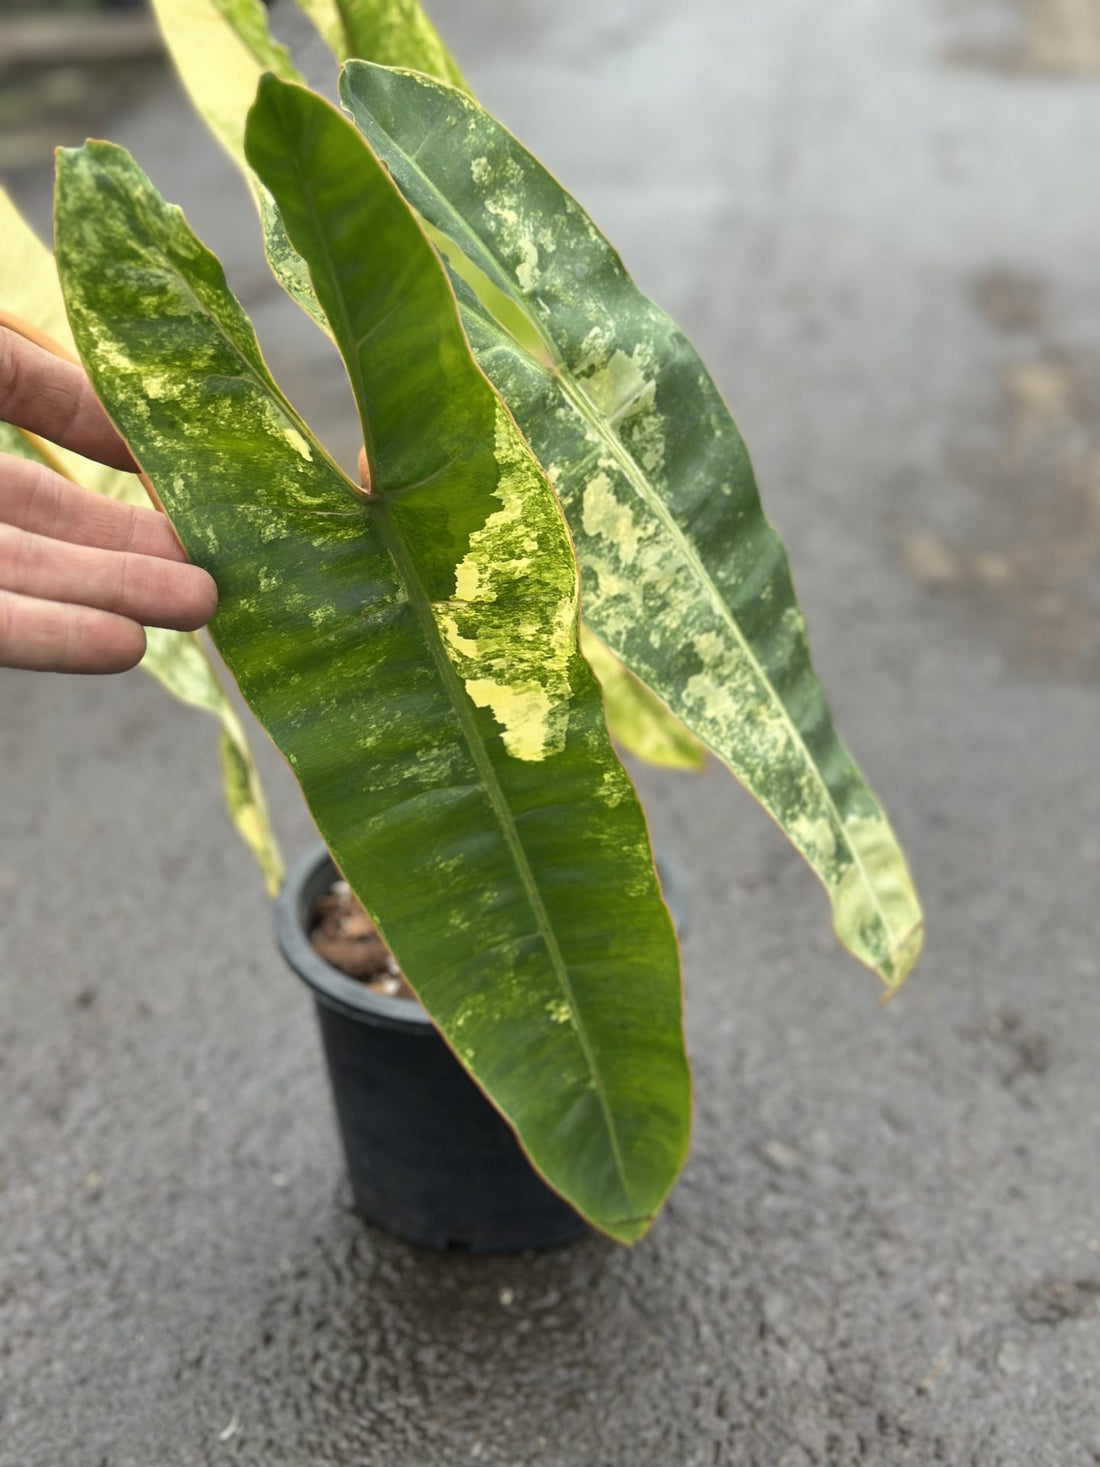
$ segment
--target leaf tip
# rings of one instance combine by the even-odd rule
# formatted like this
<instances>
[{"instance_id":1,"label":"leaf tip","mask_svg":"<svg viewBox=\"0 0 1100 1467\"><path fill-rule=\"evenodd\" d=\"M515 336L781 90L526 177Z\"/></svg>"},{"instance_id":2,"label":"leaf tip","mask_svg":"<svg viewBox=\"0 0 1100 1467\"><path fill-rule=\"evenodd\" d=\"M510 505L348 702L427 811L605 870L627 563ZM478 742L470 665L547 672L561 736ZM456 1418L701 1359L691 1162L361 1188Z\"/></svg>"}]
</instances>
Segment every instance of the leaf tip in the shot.
<instances>
[{"instance_id":1,"label":"leaf tip","mask_svg":"<svg viewBox=\"0 0 1100 1467\"><path fill-rule=\"evenodd\" d=\"M891 948L888 966L884 966L880 973L887 990L881 997L881 1002L888 1002L900 991L919 960L923 949L925 936L925 922L922 914Z\"/></svg>"},{"instance_id":2,"label":"leaf tip","mask_svg":"<svg viewBox=\"0 0 1100 1467\"><path fill-rule=\"evenodd\" d=\"M630 1248L640 1241L648 1232L655 1220L657 1213L648 1213L642 1215L603 1221L597 1218L589 1218L592 1226L616 1243Z\"/></svg>"}]
</instances>

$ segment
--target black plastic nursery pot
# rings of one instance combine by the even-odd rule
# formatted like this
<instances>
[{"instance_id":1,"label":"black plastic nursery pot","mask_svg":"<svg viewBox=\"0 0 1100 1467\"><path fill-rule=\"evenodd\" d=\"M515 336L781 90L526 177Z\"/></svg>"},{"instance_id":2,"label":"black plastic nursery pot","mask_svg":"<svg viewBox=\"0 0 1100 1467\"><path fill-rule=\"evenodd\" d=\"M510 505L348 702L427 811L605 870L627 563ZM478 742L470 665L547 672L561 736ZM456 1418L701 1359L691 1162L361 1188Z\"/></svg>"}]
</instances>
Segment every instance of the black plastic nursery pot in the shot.
<instances>
[{"instance_id":1,"label":"black plastic nursery pot","mask_svg":"<svg viewBox=\"0 0 1100 1467\"><path fill-rule=\"evenodd\" d=\"M315 904L337 878L336 867L323 845L310 852L290 871L276 906L277 938L285 959L312 989L356 1208L366 1218L411 1241L435 1249L492 1253L558 1246L587 1231L586 1224L532 1169L510 1128L463 1069L417 1002L380 995L331 966L313 948L308 935Z\"/></svg>"},{"instance_id":2,"label":"black plastic nursery pot","mask_svg":"<svg viewBox=\"0 0 1100 1467\"><path fill-rule=\"evenodd\" d=\"M493 1253L552 1247L566 1243L589 1230L578 1214L537 1176L505 1121L465 1072L417 1002L380 995L331 966L314 949L308 936L316 903L338 877L325 846L317 846L291 869L276 905L276 936L285 959L313 992L354 1201L360 1215L413 1242L433 1249ZM669 900L675 918L679 901Z\"/></svg>"}]
</instances>

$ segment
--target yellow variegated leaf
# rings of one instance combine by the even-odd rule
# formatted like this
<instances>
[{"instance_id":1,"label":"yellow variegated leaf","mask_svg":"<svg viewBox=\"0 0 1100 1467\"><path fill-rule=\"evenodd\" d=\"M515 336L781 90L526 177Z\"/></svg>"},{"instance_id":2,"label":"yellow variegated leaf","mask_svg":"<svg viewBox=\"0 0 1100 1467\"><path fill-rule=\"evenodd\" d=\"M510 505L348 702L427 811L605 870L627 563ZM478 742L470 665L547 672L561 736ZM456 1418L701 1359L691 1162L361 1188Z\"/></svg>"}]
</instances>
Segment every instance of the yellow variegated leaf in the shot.
<instances>
[{"instance_id":1,"label":"yellow variegated leaf","mask_svg":"<svg viewBox=\"0 0 1100 1467\"><path fill-rule=\"evenodd\" d=\"M0 187L0 306L0 322L20 330L20 323L27 323L41 344L78 361L75 343L70 329L51 251L30 227L7 192ZM32 438L37 450L36 455L52 468L88 488L124 502L148 505L148 498L136 477L94 462L54 444L40 444Z\"/></svg>"},{"instance_id":2,"label":"yellow variegated leaf","mask_svg":"<svg viewBox=\"0 0 1100 1467\"><path fill-rule=\"evenodd\" d=\"M304 81L285 48L271 36L261 0L152 0L164 39L182 82L196 108L245 177L260 212L267 258L275 275L296 302L327 335L332 333L314 294L306 268L289 243L274 205L249 167L243 149L245 119L262 75L269 71L285 81ZM417 0L304 0L302 5L335 55L368 57L429 72L455 85L465 84Z\"/></svg>"},{"instance_id":3,"label":"yellow variegated leaf","mask_svg":"<svg viewBox=\"0 0 1100 1467\"><path fill-rule=\"evenodd\" d=\"M259 864L268 892L274 896L282 880L282 866L259 777L242 726L219 683L204 648L194 635L151 627L146 631L147 647L141 666L179 700L209 712L222 726L221 751L227 806L236 828ZM30 228L7 193L0 188L0 238L5 243L0 255L0 314L34 329L34 335L77 360L77 355L51 253ZM0 422L0 449L38 462L95 491L122 502L148 506L149 498L137 477L94 462Z\"/></svg>"},{"instance_id":4,"label":"yellow variegated leaf","mask_svg":"<svg viewBox=\"0 0 1100 1467\"><path fill-rule=\"evenodd\" d=\"M244 176L260 212L268 261L278 280L296 302L326 334L332 334L312 290L304 264L290 245L274 205L248 166L243 149L245 119L262 75L268 71L289 82L303 80L284 47L271 36L261 0L152 0L164 39L182 82L197 109Z\"/></svg>"},{"instance_id":5,"label":"yellow variegated leaf","mask_svg":"<svg viewBox=\"0 0 1100 1467\"><path fill-rule=\"evenodd\" d=\"M51 253L28 224L7 192L0 187L0 240L4 241L0 260L0 309L24 320L48 336L74 360L78 359Z\"/></svg>"}]
</instances>

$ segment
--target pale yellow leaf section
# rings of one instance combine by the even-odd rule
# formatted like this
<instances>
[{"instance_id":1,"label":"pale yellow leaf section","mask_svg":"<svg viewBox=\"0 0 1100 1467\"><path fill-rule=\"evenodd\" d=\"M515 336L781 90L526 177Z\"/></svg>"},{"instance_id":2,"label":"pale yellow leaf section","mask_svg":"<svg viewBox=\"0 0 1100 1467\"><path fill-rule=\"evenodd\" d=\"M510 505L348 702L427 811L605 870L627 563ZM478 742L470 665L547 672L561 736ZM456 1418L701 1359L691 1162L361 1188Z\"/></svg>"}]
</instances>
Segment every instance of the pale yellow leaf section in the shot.
<instances>
[{"instance_id":1,"label":"pale yellow leaf section","mask_svg":"<svg viewBox=\"0 0 1100 1467\"><path fill-rule=\"evenodd\" d=\"M197 637L150 627L146 630L147 650L141 666L154 677L177 699L217 718L223 729L219 747L227 812L260 868L268 895L276 896L285 873L260 780L242 725L218 680L207 654Z\"/></svg>"},{"instance_id":2,"label":"pale yellow leaf section","mask_svg":"<svg viewBox=\"0 0 1100 1467\"><path fill-rule=\"evenodd\" d=\"M531 503L531 478L540 477L508 412L497 403L494 448L500 476L494 494L502 504L471 537L465 558L456 566L454 601L432 608L451 657L464 682L466 692L477 707L488 708L499 726L504 750L515 759L536 763L564 748L571 691L569 671L577 612L576 585L548 584L547 620L514 628L508 592L519 576L535 582L545 575L540 547L540 525L525 514ZM476 636L465 635L459 619L477 607ZM519 525L525 533L516 538Z\"/></svg>"},{"instance_id":3,"label":"pale yellow leaf section","mask_svg":"<svg viewBox=\"0 0 1100 1467\"><path fill-rule=\"evenodd\" d=\"M77 352L69 325L51 252L27 223L6 191L0 187L0 238L3 242L0 252L0 308L20 317L47 335L76 361Z\"/></svg>"},{"instance_id":4,"label":"pale yellow leaf section","mask_svg":"<svg viewBox=\"0 0 1100 1467\"><path fill-rule=\"evenodd\" d=\"M244 176L260 214L267 258L275 275L291 296L327 335L331 333L313 295L306 266L289 245L273 205L247 163L244 151L245 124L262 75L269 70L285 81L305 83L283 46L272 38L261 0L152 0L166 45L184 86L200 114Z\"/></svg>"},{"instance_id":5,"label":"pale yellow leaf section","mask_svg":"<svg viewBox=\"0 0 1100 1467\"><path fill-rule=\"evenodd\" d=\"M654 766L700 772L704 763L704 748L695 737L647 687L639 681L591 630L582 624L580 641L582 652L600 683L609 732L627 752Z\"/></svg>"},{"instance_id":6,"label":"pale yellow leaf section","mask_svg":"<svg viewBox=\"0 0 1100 1467\"><path fill-rule=\"evenodd\" d=\"M213 0L152 0L153 8L176 69L195 106L255 189L243 152L245 118L256 93L258 81L265 68L232 23ZM287 67L272 65L282 74ZM296 74L284 79L298 79Z\"/></svg>"},{"instance_id":7,"label":"pale yellow leaf section","mask_svg":"<svg viewBox=\"0 0 1100 1467\"><path fill-rule=\"evenodd\" d=\"M0 311L6 317L16 317L49 340L40 344L55 347L75 361L79 359L66 314L52 253L27 223L7 192L0 188ZM38 452L55 470L95 491L129 503L148 504L147 496L136 478L87 460L68 450L32 439ZM8 322L19 330L19 321Z\"/></svg>"},{"instance_id":8,"label":"pale yellow leaf section","mask_svg":"<svg viewBox=\"0 0 1100 1467\"><path fill-rule=\"evenodd\" d=\"M222 727L221 758L227 807L238 832L260 866L269 895L276 895L284 872L260 781L242 726L219 683L204 649L195 636L151 627L146 631L147 647L141 666L180 701L202 709L218 719ZM77 360L52 254L25 221L8 194L0 188L0 314L26 324L42 345L53 345ZM149 498L137 477L94 462L29 434L23 435L37 457L52 469L94 491L123 502L149 506Z\"/></svg>"}]
</instances>

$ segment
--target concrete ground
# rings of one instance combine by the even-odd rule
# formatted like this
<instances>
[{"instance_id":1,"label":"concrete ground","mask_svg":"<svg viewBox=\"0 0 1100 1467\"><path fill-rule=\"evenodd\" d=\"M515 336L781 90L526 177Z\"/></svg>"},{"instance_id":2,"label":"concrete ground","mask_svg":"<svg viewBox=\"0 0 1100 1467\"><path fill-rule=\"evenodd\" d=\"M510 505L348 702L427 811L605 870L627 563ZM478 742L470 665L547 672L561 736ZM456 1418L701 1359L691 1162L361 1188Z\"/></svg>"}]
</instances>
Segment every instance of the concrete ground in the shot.
<instances>
[{"instance_id":1,"label":"concrete ground","mask_svg":"<svg viewBox=\"0 0 1100 1467\"><path fill-rule=\"evenodd\" d=\"M900 999L882 1009L873 981L833 947L818 887L755 807L714 767L701 779L638 775L657 839L691 874L696 918L685 951L688 1015L698 1097L693 1156L662 1220L632 1253L597 1240L534 1258L428 1256L363 1225L350 1213L309 1004L273 953L269 906L221 814L212 729L138 673L107 682L0 674L0 1464L9 1467L711 1467L1086 1467L1100 1460L1100 960L1096 940L1100 853L1100 190L1100 17L1095 0L684 0L672 7L649 0L456 0L439 14L477 89L591 206L647 289L680 319L707 355L752 445L771 514L788 540L822 672L843 728L905 837L928 910L928 955ZM230 263L285 384L344 457L355 449L340 372L266 281L241 193L165 81L111 124ZM310 839L301 804L275 758L264 755L277 817L291 853ZM32 169L12 181L40 221L49 181Z\"/></svg>"}]
</instances>

